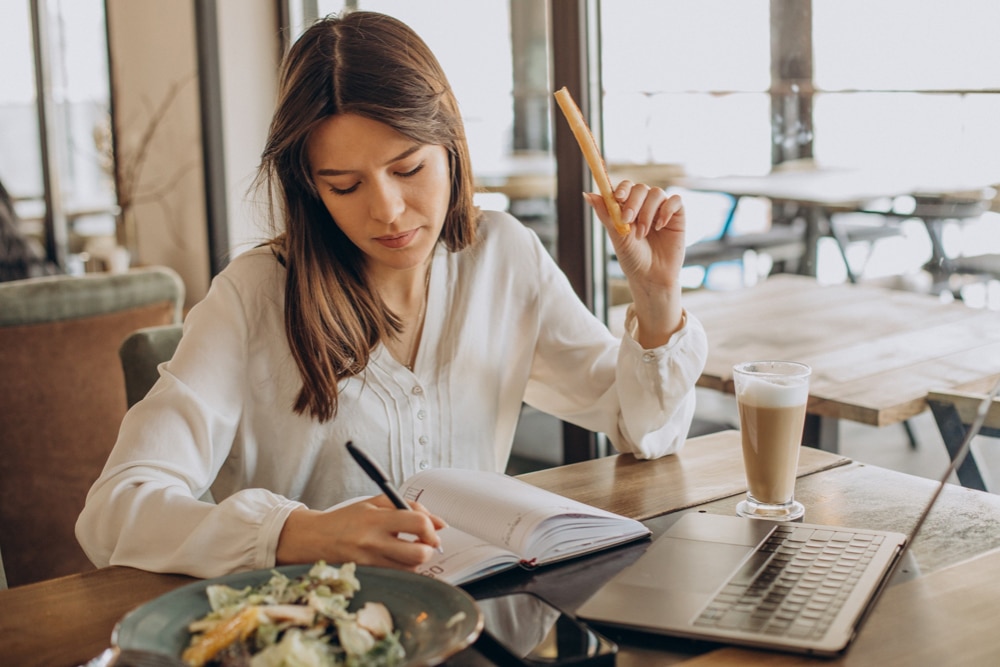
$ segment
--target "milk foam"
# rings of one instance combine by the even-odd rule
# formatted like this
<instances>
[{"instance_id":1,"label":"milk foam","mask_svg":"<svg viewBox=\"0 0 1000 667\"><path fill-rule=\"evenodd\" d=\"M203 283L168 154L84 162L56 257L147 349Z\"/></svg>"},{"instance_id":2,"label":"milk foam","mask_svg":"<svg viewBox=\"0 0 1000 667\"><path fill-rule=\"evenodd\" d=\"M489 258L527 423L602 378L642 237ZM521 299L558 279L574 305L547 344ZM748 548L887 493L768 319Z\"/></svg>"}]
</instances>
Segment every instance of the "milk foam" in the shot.
<instances>
[{"instance_id":1,"label":"milk foam","mask_svg":"<svg viewBox=\"0 0 1000 667\"><path fill-rule=\"evenodd\" d=\"M792 378L772 377L768 378L754 377L747 377L743 379L744 384L739 395L739 400L745 404L760 407L772 407L776 408L800 406L806 403L808 398L808 384L800 378Z\"/></svg>"}]
</instances>

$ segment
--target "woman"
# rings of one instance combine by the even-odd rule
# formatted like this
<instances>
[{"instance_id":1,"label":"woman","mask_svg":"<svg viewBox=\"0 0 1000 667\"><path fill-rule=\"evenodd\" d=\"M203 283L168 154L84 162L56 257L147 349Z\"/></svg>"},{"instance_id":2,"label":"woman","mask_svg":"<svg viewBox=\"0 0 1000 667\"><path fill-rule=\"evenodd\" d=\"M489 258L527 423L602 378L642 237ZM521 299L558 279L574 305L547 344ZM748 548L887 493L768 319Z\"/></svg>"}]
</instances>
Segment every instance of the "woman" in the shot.
<instances>
[{"instance_id":1,"label":"woman","mask_svg":"<svg viewBox=\"0 0 1000 667\"><path fill-rule=\"evenodd\" d=\"M437 549L442 521L417 505L412 512L393 509L344 449L351 439L372 455L396 483L426 466L505 470L522 401L585 428L606 433L617 450L648 458L675 452L683 443L694 409L693 387L706 359L705 334L695 319L683 316L678 278L684 251L684 215L680 200L655 188L623 182L616 191L632 233L612 239L636 301L622 342L586 309L535 235L507 214L479 212L474 206L470 158L456 100L434 55L408 27L386 15L358 12L317 22L294 44L283 67L280 97L262 160L259 184L276 198L284 228L270 243L239 256L215 279L207 296L186 317L182 342L149 395L128 413L105 471L92 487L76 535L93 562L205 576L318 559L414 569ZM610 222L600 196L587 195L605 226ZM210 490L218 504L198 500Z\"/></svg>"}]
</instances>

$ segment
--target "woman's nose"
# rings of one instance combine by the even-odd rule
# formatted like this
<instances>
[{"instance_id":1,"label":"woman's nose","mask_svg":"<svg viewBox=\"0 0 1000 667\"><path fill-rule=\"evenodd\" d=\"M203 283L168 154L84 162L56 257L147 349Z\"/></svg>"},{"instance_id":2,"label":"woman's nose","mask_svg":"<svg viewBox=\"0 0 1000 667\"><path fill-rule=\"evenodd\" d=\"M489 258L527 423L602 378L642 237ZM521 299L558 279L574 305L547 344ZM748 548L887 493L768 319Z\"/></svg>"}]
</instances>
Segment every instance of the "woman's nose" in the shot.
<instances>
[{"instance_id":1,"label":"woman's nose","mask_svg":"<svg viewBox=\"0 0 1000 667\"><path fill-rule=\"evenodd\" d=\"M405 208L405 203L400 187L388 180L378 180L371 189L370 210L370 215L373 220L386 224L391 224L399 218Z\"/></svg>"}]
</instances>

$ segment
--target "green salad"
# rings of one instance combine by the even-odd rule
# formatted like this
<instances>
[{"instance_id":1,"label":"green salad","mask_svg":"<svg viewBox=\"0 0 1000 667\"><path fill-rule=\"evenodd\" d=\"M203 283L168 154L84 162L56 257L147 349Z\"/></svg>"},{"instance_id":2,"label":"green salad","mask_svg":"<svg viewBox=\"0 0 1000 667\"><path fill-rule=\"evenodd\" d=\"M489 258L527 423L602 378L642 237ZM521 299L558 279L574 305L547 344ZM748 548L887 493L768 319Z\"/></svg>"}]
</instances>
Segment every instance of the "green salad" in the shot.
<instances>
[{"instance_id":1,"label":"green salad","mask_svg":"<svg viewBox=\"0 0 1000 667\"><path fill-rule=\"evenodd\" d=\"M355 612L347 611L350 601L361 585L355 574L355 565L351 562L336 568L321 561L312 566L307 573L293 579L275 570L269 580L257 586L235 589L225 585L210 585L206 590L211 612L189 624L191 640L181 659L192 667L390 667L400 664L405 655L388 609L379 602L368 602Z\"/></svg>"}]
</instances>

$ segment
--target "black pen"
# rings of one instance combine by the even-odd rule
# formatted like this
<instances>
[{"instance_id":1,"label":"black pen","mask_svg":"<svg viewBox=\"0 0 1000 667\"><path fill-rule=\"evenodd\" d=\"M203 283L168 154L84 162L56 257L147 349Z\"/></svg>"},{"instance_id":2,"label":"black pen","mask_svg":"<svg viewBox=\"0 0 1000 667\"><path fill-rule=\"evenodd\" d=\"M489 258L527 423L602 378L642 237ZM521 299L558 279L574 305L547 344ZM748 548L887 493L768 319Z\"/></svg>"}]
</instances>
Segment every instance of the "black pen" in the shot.
<instances>
[{"instance_id":1,"label":"black pen","mask_svg":"<svg viewBox=\"0 0 1000 667\"><path fill-rule=\"evenodd\" d=\"M390 500L396 508L404 510L412 509L399 493L389 482L385 474L377 464L364 452L349 440L346 444L347 450L370 478L377 484L380 489ZM437 549L439 553L444 553L440 545Z\"/></svg>"}]
</instances>

